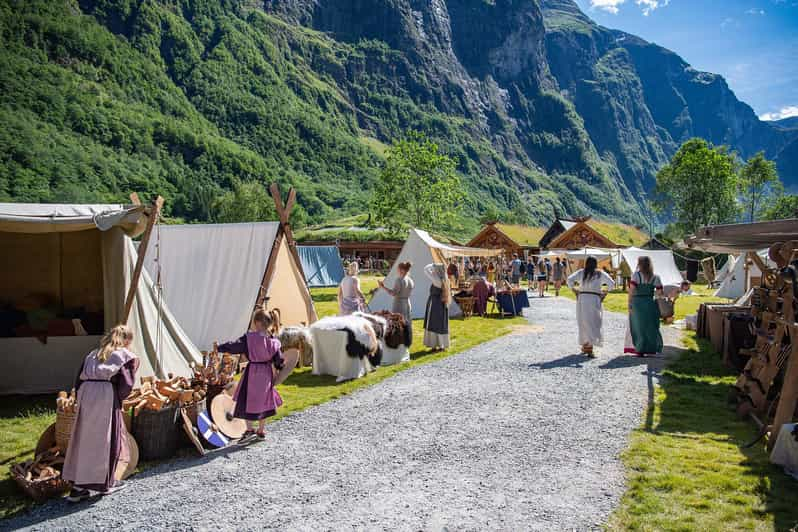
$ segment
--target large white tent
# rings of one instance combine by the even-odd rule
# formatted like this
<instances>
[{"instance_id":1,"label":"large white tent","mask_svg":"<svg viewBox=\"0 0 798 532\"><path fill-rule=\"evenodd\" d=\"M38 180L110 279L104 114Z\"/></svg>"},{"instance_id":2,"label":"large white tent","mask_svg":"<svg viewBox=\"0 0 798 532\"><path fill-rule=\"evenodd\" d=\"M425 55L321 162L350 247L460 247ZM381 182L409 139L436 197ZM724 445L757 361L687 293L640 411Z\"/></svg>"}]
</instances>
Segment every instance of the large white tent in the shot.
<instances>
[{"instance_id":1,"label":"large white tent","mask_svg":"<svg viewBox=\"0 0 798 532\"><path fill-rule=\"evenodd\" d=\"M672 250L650 250L631 247L633 248L620 249L620 253L622 260L621 268L625 277L629 277L635 271L638 259L643 256L648 256L651 260L653 268L655 274L659 276L664 286L680 286L684 279L675 262L674 256Z\"/></svg>"},{"instance_id":2,"label":"large white tent","mask_svg":"<svg viewBox=\"0 0 798 532\"><path fill-rule=\"evenodd\" d=\"M224 341L240 336L248 330L254 308L265 300L268 308L279 308L284 325L310 324L317 318L301 269L278 222L256 223L175 225L160 227L155 234L155 246L145 261L145 267L154 278L160 277L165 300L198 348L206 350L211 349L214 341Z\"/></svg>"},{"instance_id":3,"label":"large white tent","mask_svg":"<svg viewBox=\"0 0 798 532\"><path fill-rule=\"evenodd\" d=\"M747 261L745 254L735 257L729 256L730 269L724 278L714 296L731 299L737 299L745 295L747 283L747 275L753 278L761 277L762 273L755 263L750 263L747 274L745 267ZM767 266L775 266L768 257L768 250L762 250L757 253Z\"/></svg>"},{"instance_id":4,"label":"large white tent","mask_svg":"<svg viewBox=\"0 0 798 532\"><path fill-rule=\"evenodd\" d=\"M392 287L397 277L397 265L401 262L410 262L414 265L410 274L414 281L415 285L410 301L413 319L419 319L424 317L431 282L422 271L425 265L433 263L443 263L448 259L463 257L486 257L502 255L503 250L464 247L444 244L437 241L425 231L416 229L411 229L408 237L399 255L385 280L387 286ZM374 312L392 309L393 297L383 290L378 290L369 303L370 310ZM456 302L452 301L449 308L450 316L459 316L462 312Z\"/></svg>"},{"instance_id":5,"label":"large white tent","mask_svg":"<svg viewBox=\"0 0 798 532\"><path fill-rule=\"evenodd\" d=\"M0 243L4 256L0 264L0 299L6 312L22 317L27 309L27 322L14 331L6 330L0 341L0 356L4 361L0 384L0 394L25 393L44 393L71 388L83 358L98 345L102 332L124 320L128 295L132 295L130 311L127 322L135 334L132 349L141 359L139 374L164 377L169 373L188 375L190 362L202 360L199 352L165 305L160 305L151 278L143 271L137 283L134 273L138 256L131 237L141 234L152 211L141 205L0 204ZM50 316L39 325L31 328L31 316L44 312ZM100 321L94 327L88 326L90 316L100 316ZM81 320L81 326L70 330L71 320ZM81 330L85 324L90 331Z\"/></svg>"}]
</instances>

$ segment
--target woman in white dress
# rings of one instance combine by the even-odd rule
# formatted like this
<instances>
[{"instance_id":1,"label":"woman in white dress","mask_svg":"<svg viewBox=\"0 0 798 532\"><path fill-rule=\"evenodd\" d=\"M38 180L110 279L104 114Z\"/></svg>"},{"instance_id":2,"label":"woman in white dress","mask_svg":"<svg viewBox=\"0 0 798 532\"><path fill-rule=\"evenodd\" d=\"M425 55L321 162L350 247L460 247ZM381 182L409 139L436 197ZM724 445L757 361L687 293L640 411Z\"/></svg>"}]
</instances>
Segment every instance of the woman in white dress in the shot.
<instances>
[{"instance_id":1,"label":"woman in white dress","mask_svg":"<svg viewBox=\"0 0 798 532\"><path fill-rule=\"evenodd\" d=\"M577 293L577 318L579 342L583 353L589 357L594 357L593 347L603 345L603 308L602 303L605 297L602 287L607 284L608 290L612 290L615 284L612 278L606 273L597 267L597 258L588 256L584 268L577 271L568 277L566 282L569 287Z\"/></svg>"},{"instance_id":2,"label":"woman in white dress","mask_svg":"<svg viewBox=\"0 0 798 532\"><path fill-rule=\"evenodd\" d=\"M341 282L338 291L339 315L343 316L364 310L365 297L361 291L360 286L360 282L357 276L359 269L358 263L353 261L347 266L347 274Z\"/></svg>"}]
</instances>

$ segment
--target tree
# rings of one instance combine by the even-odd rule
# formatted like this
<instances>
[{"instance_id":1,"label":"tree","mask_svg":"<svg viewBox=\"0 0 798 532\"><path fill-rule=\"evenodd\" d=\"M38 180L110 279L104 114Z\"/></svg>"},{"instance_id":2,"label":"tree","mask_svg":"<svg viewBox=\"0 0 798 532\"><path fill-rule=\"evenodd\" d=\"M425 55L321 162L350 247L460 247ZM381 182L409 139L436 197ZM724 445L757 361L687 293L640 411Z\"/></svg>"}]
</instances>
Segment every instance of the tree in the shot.
<instances>
[{"instance_id":1,"label":"tree","mask_svg":"<svg viewBox=\"0 0 798 532\"><path fill-rule=\"evenodd\" d=\"M798 195L791 194L789 195L779 195L771 205L763 210L762 215L762 219L767 220L776 220L794 218L798 218Z\"/></svg>"},{"instance_id":2,"label":"tree","mask_svg":"<svg viewBox=\"0 0 798 532\"><path fill-rule=\"evenodd\" d=\"M256 182L242 182L236 179L233 183L233 190L225 193L214 201L212 205L212 212L214 221L221 223L253 222L269 220L275 220L277 216L273 201L265 186Z\"/></svg>"},{"instance_id":3,"label":"tree","mask_svg":"<svg viewBox=\"0 0 798 532\"><path fill-rule=\"evenodd\" d=\"M751 157L741 169L739 175L739 186L743 204L751 222L756 220L757 209L767 197L780 192L782 187L777 171L775 162L765 158L764 153L760 151L755 156Z\"/></svg>"},{"instance_id":4,"label":"tree","mask_svg":"<svg viewBox=\"0 0 798 532\"><path fill-rule=\"evenodd\" d=\"M693 233L701 226L729 222L734 220L739 212L736 197L737 185L735 156L724 147L713 147L702 139L694 138L685 142L673 157L670 163L659 171L656 181L654 206L660 211L670 214L674 220L675 230L683 235Z\"/></svg>"},{"instance_id":5,"label":"tree","mask_svg":"<svg viewBox=\"0 0 798 532\"><path fill-rule=\"evenodd\" d=\"M394 232L398 232L409 225L430 230L440 230L448 228L455 219L463 198L460 180L455 171L455 162L448 156L440 152L438 145L430 140L423 133L411 132L404 139L398 140L386 151L387 158L375 187L371 203L375 221Z\"/></svg>"}]
</instances>

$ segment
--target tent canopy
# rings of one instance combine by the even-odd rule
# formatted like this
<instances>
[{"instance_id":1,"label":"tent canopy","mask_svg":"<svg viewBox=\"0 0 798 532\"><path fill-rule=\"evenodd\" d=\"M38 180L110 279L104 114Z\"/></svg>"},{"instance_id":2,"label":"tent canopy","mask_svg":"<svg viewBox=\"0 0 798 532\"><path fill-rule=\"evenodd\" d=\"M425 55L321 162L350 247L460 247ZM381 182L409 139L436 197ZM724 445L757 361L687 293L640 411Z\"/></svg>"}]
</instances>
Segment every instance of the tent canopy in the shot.
<instances>
[{"instance_id":1,"label":"tent canopy","mask_svg":"<svg viewBox=\"0 0 798 532\"><path fill-rule=\"evenodd\" d=\"M702 227L693 235L684 240L687 247L700 249L708 252L721 253L736 253L759 250L768 247L777 242L783 242L791 240L798 240L798 219L788 219L775 221L709 226Z\"/></svg>"},{"instance_id":2,"label":"tent canopy","mask_svg":"<svg viewBox=\"0 0 798 532\"><path fill-rule=\"evenodd\" d=\"M89 351L97 347L102 332L123 320L126 294L133 280L133 272L138 256L129 234L137 234L143 229L148 207L116 205L54 205L0 204L0 245L4 251L4 260L0 266L0 297L13 314L25 313L27 331L7 331L0 341L0 357L4 359L5 370L0 378L0 394L17 393L46 393L71 387L83 359ZM169 373L188 375L190 361L200 361L200 355L166 307L158 305L157 295L146 273L136 287L132 310L127 322L135 334L132 349L141 359L140 374L164 376ZM74 328L63 328L77 318L91 331L89 336L79 336ZM31 318L37 314L46 316L37 326ZM93 316L99 316L99 323L89 324Z\"/></svg>"},{"instance_id":3,"label":"tent canopy","mask_svg":"<svg viewBox=\"0 0 798 532\"><path fill-rule=\"evenodd\" d=\"M664 285L680 286L683 280L684 280L675 262L672 250L650 250L635 248L627 248L619 250L621 255L624 267L625 273L630 274L635 271L638 259L643 256L650 257L655 275L659 276Z\"/></svg>"},{"instance_id":4,"label":"tent canopy","mask_svg":"<svg viewBox=\"0 0 798 532\"><path fill-rule=\"evenodd\" d=\"M559 250L558 252L565 255L570 260L584 260L591 255L599 261L605 260L610 258L613 256L613 252L617 252L617 250L611 250L587 247L582 249L574 250Z\"/></svg>"},{"instance_id":5,"label":"tent canopy","mask_svg":"<svg viewBox=\"0 0 798 532\"><path fill-rule=\"evenodd\" d=\"M747 275L751 277L761 277L762 273L755 263L751 263L746 274L746 265L747 259L746 254L741 254L735 258L730 256L727 262L728 268L724 275L724 278L714 295L717 297L732 299L737 299L746 294ZM775 266L772 261L768 258L768 249L757 251L759 256L767 266L771 267Z\"/></svg>"},{"instance_id":6,"label":"tent canopy","mask_svg":"<svg viewBox=\"0 0 798 532\"><path fill-rule=\"evenodd\" d=\"M326 287L337 286L345 276L343 265L337 246L297 246L297 250L301 260L303 270L309 287Z\"/></svg>"},{"instance_id":7,"label":"tent canopy","mask_svg":"<svg viewBox=\"0 0 798 532\"><path fill-rule=\"evenodd\" d=\"M488 257L501 255L503 250L474 248L446 245L437 241L424 231L416 229L411 229L408 237L399 255L385 281L385 285L392 288L398 276L397 268L400 262L411 262L413 266L410 275L415 284L410 300L412 317L416 319L424 317L425 307L431 283L422 270L429 263L443 263L445 259L464 256L475 257ZM378 290L373 297L369 304L370 311L391 310L393 299L385 290ZM449 311L451 316L457 316L462 313L456 302L452 301Z\"/></svg>"},{"instance_id":8,"label":"tent canopy","mask_svg":"<svg viewBox=\"0 0 798 532\"><path fill-rule=\"evenodd\" d=\"M253 310L263 295L268 296L268 308L280 308L282 321L287 325L309 324L316 319L302 273L291 254L278 222L253 223L176 225L160 227L154 234L155 245L145 259L145 268L154 279L160 276L164 298L194 343L201 349L211 350L215 341L226 341L237 337L248 331ZM272 261L271 280L264 279ZM268 286L262 286L265 280Z\"/></svg>"}]
</instances>

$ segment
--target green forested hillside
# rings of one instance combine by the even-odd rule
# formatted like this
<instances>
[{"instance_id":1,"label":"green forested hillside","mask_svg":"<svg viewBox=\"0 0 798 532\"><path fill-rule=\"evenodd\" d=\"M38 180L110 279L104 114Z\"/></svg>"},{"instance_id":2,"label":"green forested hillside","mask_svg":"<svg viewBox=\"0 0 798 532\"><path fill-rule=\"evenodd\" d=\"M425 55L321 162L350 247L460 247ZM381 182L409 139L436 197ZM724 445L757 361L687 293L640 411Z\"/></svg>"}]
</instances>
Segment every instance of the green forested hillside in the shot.
<instances>
[{"instance_id":1,"label":"green forested hillside","mask_svg":"<svg viewBox=\"0 0 798 532\"><path fill-rule=\"evenodd\" d=\"M557 214L593 214L634 223L642 221L639 195L679 141L666 121L674 110L650 96L653 79L641 77L636 48L614 46L614 35L598 28L566 0L521 0L450 0L424 6L403 0L0 0L0 201L123 201L131 191L166 196L168 215L192 221L213 219L213 202L236 181L291 184L298 189L297 223L320 223L332 217L363 213L386 146L410 129L423 130L456 160L468 201L458 229L472 229L486 208L512 213L514 221L543 224ZM693 110L693 130L699 133L707 120ZM600 50L599 55L581 54L578 49Z\"/></svg>"}]
</instances>

